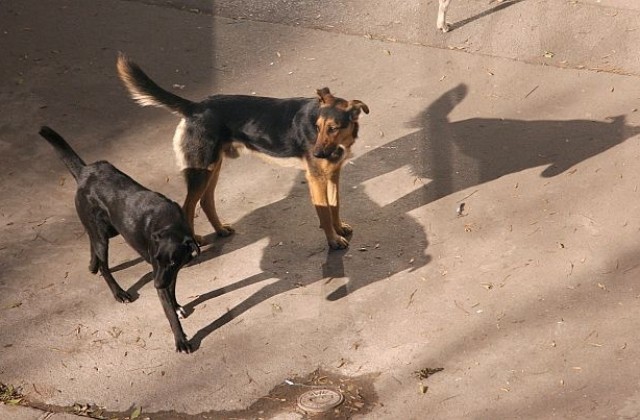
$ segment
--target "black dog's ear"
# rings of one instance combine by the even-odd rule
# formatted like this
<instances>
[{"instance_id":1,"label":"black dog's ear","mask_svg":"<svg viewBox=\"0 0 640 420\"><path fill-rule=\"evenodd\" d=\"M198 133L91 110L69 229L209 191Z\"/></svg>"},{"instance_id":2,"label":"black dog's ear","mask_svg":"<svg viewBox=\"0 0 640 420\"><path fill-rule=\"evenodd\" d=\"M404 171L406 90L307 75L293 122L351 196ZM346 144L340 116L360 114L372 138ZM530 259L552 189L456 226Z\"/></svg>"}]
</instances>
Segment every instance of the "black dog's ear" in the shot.
<instances>
[{"instance_id":1,"label":"black dog's ear","mask_svg":"<svg viewBox=\"0 0 640 420\"><path fill-rule=\"evenodd\" d=\"M167 253L166 247L163 246L163 242L166 235L166 230L160 230L151 234L151 239L149 243L149 256L156 261L165 264L170 264L170 257Z\"/></svg>"},{"instance_id":2,"label":"black dog's ear","mask_svg":"<svg viewBox=\"0 0 640 420\"><path fill-rule=\"evenodd\" d=\"M191 258L195 258L200 255L201 251L200 248L197 243L193 238L186 237L184 241L183 240L183 244L188 246L191 250Z\"/></svg>"}]
</instances>

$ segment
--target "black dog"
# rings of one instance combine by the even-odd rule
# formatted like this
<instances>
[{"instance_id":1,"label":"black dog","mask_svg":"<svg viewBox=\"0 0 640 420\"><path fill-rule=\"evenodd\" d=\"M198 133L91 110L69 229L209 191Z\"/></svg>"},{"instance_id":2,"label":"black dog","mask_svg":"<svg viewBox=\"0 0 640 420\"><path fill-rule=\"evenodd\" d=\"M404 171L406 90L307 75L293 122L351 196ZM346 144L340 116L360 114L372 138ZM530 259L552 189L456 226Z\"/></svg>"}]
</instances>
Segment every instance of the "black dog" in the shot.
<instances>
[{"instance_id":1,"label":"black dog","mask_svg":"<svg viewBox=\"0 0 640 420\"><path fill-rule=\"evenodd\" d=\"M178 271L195 257L200 251L179 205L158 193L148 190L106 161L100 161L87 166L61 136L48 127L42 127L39 133L52 145L77 182L75 204L78 215L89 236L91 256L89 270L94 274L100 271L116 300L122 302L132 302L132 297L120 287L112 275L108 263L108 240L119 234L153 267L154 284L174 335L177 351L190 353L191 349L177 315L184 316L184 309L176 302L175 289Z\"/></svg>"},{"instance_id":2,"label":"black dog","mask_svg":"<svg viewBox=\"0 0 640 420\"><path fill-rule=\"evenodd\" d=\"M200 102L193 102L162 89L135 64L120 53L117 63L118 74L133 98L143 106L149 105L168 108L183 118L176 130L173 143L178 163L186 178L187 194L183 208L192 229L196 205L199 201L208 219L219 236L229 236L234 230L221 222L215 208L214 193L224 155L236 157L235 148L240 146L278 158L299 158L304 162L311 198L330 247L334 249L346 248L353 228L341 221L339 213L339 179L341 167L350 155L350 149L358 134L358 118L361 112L370 113L367 105L358 100L347 101L333 96L328 88L318 89L316 98L294 98L282 99L241 95L214 95Z\"/></svg>"}]
</instances>

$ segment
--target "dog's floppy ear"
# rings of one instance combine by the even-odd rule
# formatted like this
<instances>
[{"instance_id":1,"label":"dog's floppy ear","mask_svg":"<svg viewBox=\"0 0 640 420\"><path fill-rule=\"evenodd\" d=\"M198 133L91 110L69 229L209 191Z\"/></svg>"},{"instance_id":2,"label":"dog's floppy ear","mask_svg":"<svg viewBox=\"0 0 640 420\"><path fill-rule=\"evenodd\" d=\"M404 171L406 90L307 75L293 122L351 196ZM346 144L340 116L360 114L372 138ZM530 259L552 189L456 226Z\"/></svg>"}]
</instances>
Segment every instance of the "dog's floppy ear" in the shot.
<instances>
[{"instance_id":1,"label":"dog's floppy ear","mask_svg":"<svg viewBox=\"0 0 640 420\"><path fill-rule=\"evenodd\" d=\"M365 114L369 114L369 109L367 105L363 102L359 100L353 100L349 102L349 110L351 113L351 120L355 122L356 121L357 121L361 111L364 111Z\"/></svg>"},{"instance_id":2,"label":"dog's floppy ear","mask_svg":"<svg viewBox=\"0 0 640 420\"><path fill-rule=\"evenodd\" d=\"M191 258L195 258L200 255L201 251L200 248L197 243L193 238L189 237L185 237L183 244L189 247L190 249L190 254Z\"/></svg>"},{"instance_id":3,"label":"dog's floppy ear","mask_svg":"<svg viewBox=\"0 0 640 420\"><path fill-rule=\"evenodd\" d=\"M330 105L334 100L335 102L335 98L331 93L328 87L323 87L325 88L317 89L317 91L316 91L319 98L320 103L324 105Z\"/></svg>"},{"instance_id":4,"label":"dog's floppy ear","mask_svg":"<svg viewBox=\"0 0 640 420\"><path fill-rule=\"evenodd\" d=\"M151 233L151 240L149 243L149 253L151 258L159 262L167 263L169 262L166 253L163 249L162 244L163 237L165 236L165 232L166 231L162 230Z\"/></svg>"}]
</instances>

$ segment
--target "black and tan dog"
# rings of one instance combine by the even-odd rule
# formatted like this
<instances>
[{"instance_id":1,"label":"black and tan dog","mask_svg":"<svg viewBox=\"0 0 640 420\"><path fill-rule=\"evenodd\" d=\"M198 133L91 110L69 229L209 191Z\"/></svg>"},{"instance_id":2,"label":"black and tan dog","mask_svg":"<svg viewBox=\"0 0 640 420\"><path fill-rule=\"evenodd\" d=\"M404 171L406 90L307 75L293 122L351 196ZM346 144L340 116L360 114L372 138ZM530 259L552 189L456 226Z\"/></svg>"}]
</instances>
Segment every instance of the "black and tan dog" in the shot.
<instances>
[{"instance_id":1,"label":"black and tan dog","mask_svg":"<svg viewBox=\"0 0 640 420\"><path fill-rule=\"evenodd\" d=\"M341 167L350 155L350 149L358 135L358 118L361 112L370 113L367 105L358 100L347 101L333 96L328 88L318 89L318 98L292 98L282 99L241 95L214 95L200 102L192 102L163 89L154 82L135 64L120 53L117 63L118 75L134 99L142 106L165 107L182 117L174 135L173 144L178 163L185 176L188 191L183 208L192 229L196 205L199 201L208 219L219 236L228 236L234 230L221 222L215 209L214 194L224 155L231 156L237 155L235 148L240 146L278 158L300 158L304 163L312 201L329 244L332 249L346 248L353 229L340 219L339 179Z\"/></svg>"},{"instance_id":2,"label":"black and tan dog","mask_svg":"<svg viewBox=\"0 0 640 420\"><path fill-rule=\"evenodd\" d=\"M76 180L77 184L75 204L78 215L89 237L91 256L89 270L94 274L100 271L116 300L122 302L132 302L132 296L120 287L112 275L108 263L108 240L119 234L153 267L154 284L175 338L176 351L189 353L191 349L177 315L184 315L184 309L176 302L175 289L178 271L195 257L200 251L179 205L158 193L148 190L106 161L101 161L86 165L61 136L48 127L42 127L39 134L49 142Z\"/></svg>"}]
</instances>

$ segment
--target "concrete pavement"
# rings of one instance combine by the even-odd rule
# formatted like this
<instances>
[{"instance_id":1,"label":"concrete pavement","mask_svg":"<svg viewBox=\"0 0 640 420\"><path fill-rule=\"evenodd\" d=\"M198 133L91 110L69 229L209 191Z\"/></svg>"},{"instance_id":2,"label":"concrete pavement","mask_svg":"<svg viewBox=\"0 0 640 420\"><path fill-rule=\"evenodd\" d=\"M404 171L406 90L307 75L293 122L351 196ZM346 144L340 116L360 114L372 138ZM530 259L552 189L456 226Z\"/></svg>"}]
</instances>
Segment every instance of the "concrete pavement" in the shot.
<instances>
[{"instance_id":1,"label":"concrete pavement","mask_svg":"<svg viewBox=\"0 0 640 420\"><path fill-rule=\"evenodd\" d=\"M629 2L603 7L593 2L570 2L554 8L545 1L523 1L472 20L446 35L435 34L433 5L404 4L394 9L372 1L330 25L312 13L315 2L252 2L265 15L228 19L251 3L225 2L227 18L200 13L203 2L183 9L136 2L2 1L1 123L0 382L19 386L34 406L61 412L75 404L94 404L121 419L141 408L141 416L156 419L207 418L301 418L294 401L302 390L324 385L340 389L349 397L335 417L391 418L633 418L640 415L637 368L640 352L637 274L639 103L633 20L639 11ZM113 240L110 257L120 283L140 296L132 305L117 304L99 277L88 274L88 243L73 208L73 180L36 133L43 122L62 132L87 161L107 159L147 186L182 202L185 189L174 162L171 140L177 119L163 110L137 108L118 83L114 67L116 51L125 51L159 83L195 100L214 92L308 97L325 84L341 96L366 101L372 114L363 116L354 158L342 174L343 217L356 229L348 252L327 252L301 172L247 156L225 163L218 193L220 215L237 228L229 239L213 239L199 263L181 272L177 299L195 310L182 324L198 348L192 355L175 354L168 325L147 274L149 270L119 238ZM371 22L402 21L379 33L362 30L347 18L366 12ZM486 4L453 1L451 21L481 14ZM0 405L0 418L50 418L43 412ZM614 19L617 23L597 41L585 35L580 49L574 46L575 34L592 33ZM600 72L604 55L587 47L612 49L611 68ZM197 229L212 232L204 217L197 218ZM422 32L430 34L422 45L411 44ZM457 48L465 35L474 48Z\"/></svg>"}]
</instances>

